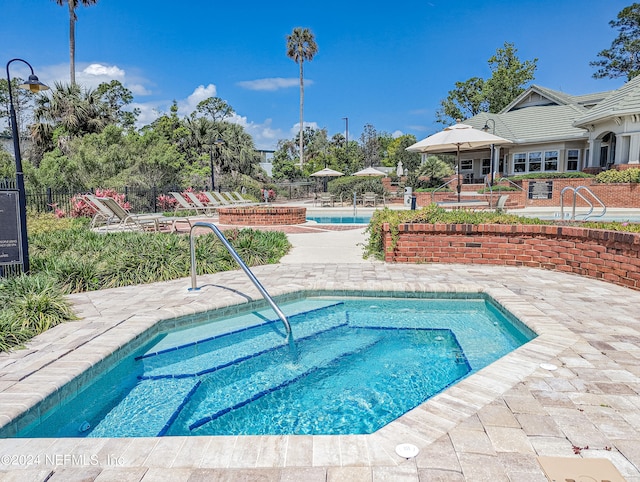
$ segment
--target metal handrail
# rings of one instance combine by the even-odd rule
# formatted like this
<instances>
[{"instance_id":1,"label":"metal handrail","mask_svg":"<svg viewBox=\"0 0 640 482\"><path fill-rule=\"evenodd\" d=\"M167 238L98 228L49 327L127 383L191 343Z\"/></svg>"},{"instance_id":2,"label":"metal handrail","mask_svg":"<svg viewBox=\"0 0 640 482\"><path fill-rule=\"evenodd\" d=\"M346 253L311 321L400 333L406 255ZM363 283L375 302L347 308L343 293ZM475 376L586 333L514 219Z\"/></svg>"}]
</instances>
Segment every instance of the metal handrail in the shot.
<instances>
[{"instance_id":1,"label":"metal handrail","mask_svg":"<svg viewBox=\"0 0 640 482\"><path fill-rule=\"evenodd\" d=\"M561 220L564 220L564 193L569 190L573 192L571 221L575 221L576 217L576 200L577 195L589 205L589 209L582 220L587 220L591 215L594 209L594 204L579 192L582 190L586 191L596 201L602 206L602 213L593 216L596 217L601 217L605 215L606 211L606 205L586 186L582 185L577 187L567 186L561 190L560 199L560 216Z\"/></svg>"},{"instance_id":2,"label":"metal handrail","mask_svg":"<svg viewBox=\"0 0 640 482\"><path fill-rule=\"evenodd\" d=\"M431 195L432 199L432 202L435 203L435 193L441 189L445 187L450 183L456 180L456 178L452 178L452 179L443 184L432 191Z\"/></svg>"},{"instance_id":3,"label":"metal handrail","mask_svg":"<svg viewBox=\"0 0 640 482\"><path fill-rule=\"evenodd\" d=\"M284 314L262 285L240 257L220 230L214 224L202 221L198 221L191 226L190 233L191 278L191 286L190 290L198 290L196 279L195 241L193 234L194 229L198 227L210 228L219 239L227 250L244 271L284 324L287 335L287 339L290 346L293 347L293 336L291 327L289 322Z\"/></svg>"}]
</instances>

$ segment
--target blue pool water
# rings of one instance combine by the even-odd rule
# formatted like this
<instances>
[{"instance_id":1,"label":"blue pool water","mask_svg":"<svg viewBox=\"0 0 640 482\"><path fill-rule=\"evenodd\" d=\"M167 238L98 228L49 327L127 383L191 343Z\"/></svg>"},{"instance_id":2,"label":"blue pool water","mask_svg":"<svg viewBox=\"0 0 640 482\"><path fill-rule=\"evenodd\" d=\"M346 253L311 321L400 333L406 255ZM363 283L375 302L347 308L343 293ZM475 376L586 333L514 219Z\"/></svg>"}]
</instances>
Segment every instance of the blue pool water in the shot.
<instances>
[{"instance_id":1,"label":"blue pool water","mask_svg":"<svg viewBox=\"0 0 640 482\"><path fill-rule=\"evenodd\" d=\"M308 216L306 221L312 221L316 222L320 224L367 224L370 222L371 216Z\"/></svg>"},{"instance_id":2,"label":"blue pool water","mask_svg":"<svg viewBox=\"0 0 640 482\"><path fill-rule=\"evenodd\" d=\"M37 424L24 429L18 437L108 437L186 435L275 434L357 434L372 433L459 380L491 363L534 337L533 333L486 298L470 299L309 297L280 305L291 323L298 353L291 352L280 320L268 309L205 322L193 319L186 327L160 334L89 385L74 398L67 400Z\"/></svg>"}]
</instances>

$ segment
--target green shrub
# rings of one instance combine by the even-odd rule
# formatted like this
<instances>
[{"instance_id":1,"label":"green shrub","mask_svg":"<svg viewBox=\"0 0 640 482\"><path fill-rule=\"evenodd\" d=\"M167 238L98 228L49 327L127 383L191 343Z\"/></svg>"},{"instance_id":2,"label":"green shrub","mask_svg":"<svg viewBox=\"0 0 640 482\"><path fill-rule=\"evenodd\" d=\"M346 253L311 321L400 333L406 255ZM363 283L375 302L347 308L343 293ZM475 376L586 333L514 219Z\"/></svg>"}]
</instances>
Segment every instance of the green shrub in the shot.
<instances>
[{"instance_id":1,"label":"green shrub","mask_svg":"<svg viewBox=\"0 0 640 482\"><path fill-rule=\"evenodd\" d=\"M76 319L71 306L54 278L44 273L29 275L22 275L3 280L0 284L0 305L2 309L0 319L0 349L7 350L19 345L28 339L52 327L69 320Z\"/></svg>"},{"instance_id":2,"label":"green shrub","mask_svg":"<svg viewBox=\"0 0 640 482\"><path fill-rule=\"evenodd\" d=\"M373 192L379 195L385 194L384 187L379 177L371 177L365 176L361 177L357 176L347 176L331 180L328 185L328 191L338 199L342 198L343 201L347 201L353 198L353 194L355 191L359 198L364 192Z\"/></svg>"},{"instance_id":3,"label":"green shrub","mask_svg":"<svg viewBox=\"0 0 640 482\"><path fill-rule=\"evenodd\" d=\"M596 176L596 181L599 183L640 183L640 168L632 168L628 169L619 171L614 169L607 170L600 173Z\"/></svg>"}]
</instances>

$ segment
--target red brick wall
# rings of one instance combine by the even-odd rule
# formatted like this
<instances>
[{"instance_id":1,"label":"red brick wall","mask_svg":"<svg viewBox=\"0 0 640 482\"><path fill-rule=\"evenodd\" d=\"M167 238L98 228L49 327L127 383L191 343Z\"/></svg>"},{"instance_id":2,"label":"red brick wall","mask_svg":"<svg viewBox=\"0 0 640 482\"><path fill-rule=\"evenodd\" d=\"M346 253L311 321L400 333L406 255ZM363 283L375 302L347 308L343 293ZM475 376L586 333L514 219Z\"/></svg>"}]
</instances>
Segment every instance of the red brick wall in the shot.
<instances>
[{"instance_id":1,"label":"red brick wall","mask_svg":"<svg viewBox=\"0 0 640 482\"><path fill-rule=\"evenodd\" d=\"M530 182L544 182L544 180L523 180L517 183L523 190L503 192L497 192L493 193L494 203L501 194L509 195L507 207L512 209L530 207L560 206L560 194L565 187L570 186L575 189L579 186L585 186L590 190L609 208L640 208L640 183L618 183L610 184L596 183L594 179L588 178L580 179L552 179L552 199L528 199L529 186ZM453 184L453 191L446 192L442 191L437 192L435 196L435 202L456 200L457 195ZM417 199L417 206L422 207L429 205L432 201L432 192L416 193ZM573 194L569 189L564 195L564 208L571 208L573 201ZM461 189L466 193L476 192L484 186L480 185L464 184ZM596 211L601 206L591 198L585 190L578 191L592 202ZM587 207L587 203L577 196L576 201L576 206ZM478 194L475 198L489 201L489 194ZM465 196L463 200L469 200L474 198Z\"/></svg>"},{"instance_id":2,"label":"red brick wall","mask_svg":"<svg viewBox=\"0 0 640 482\"><path fill-rule=\"evenodd\" d=\"M392 237L388 225L384 225L385 261L401 263L453 263L522 266L568 272L603 280L634 289L640 290L640 234L554 225L501 225L491 224L469 225L425 224L404 224L399 226L400 232L397 245L392 249Z\"/></svg>"},{"instance_id":3,"label":"red brick wall","mask_svg":"<svg viewBox=\"0 0 640 482\"><path fill-rule=\"evenodd\" d=\"M301 224L306 222L306 208L302 207L284 207L256 206L254 207L240 207L218 208L219 224L226 225L258 226L269 225L286 225Z\"/></svg>"}]
</instances>

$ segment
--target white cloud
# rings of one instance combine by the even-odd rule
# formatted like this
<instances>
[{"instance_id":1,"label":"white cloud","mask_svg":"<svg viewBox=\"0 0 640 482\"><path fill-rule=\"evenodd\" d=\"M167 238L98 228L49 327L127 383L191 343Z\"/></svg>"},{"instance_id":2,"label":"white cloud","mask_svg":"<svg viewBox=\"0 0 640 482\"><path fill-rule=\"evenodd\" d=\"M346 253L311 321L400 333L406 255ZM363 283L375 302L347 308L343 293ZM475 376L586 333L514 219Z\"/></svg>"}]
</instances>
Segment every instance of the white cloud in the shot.
<instances>
[{"instance_id":1,"label":"white cloud","mask_svg":"<svg viewBox=\"0 0 640 482\"><path fill-rule=\"evenodd\" d=\"M129 71L129 72L115 65L111 65L100 63L80 63L76 65L76 82L81 86L94 89L101 83L116 80L120 82L135 95L143 96L151 93L149 89L144 85L148 83L147 80ZM68 84L70 81L69 64L59 64L42 67L37 74L41 81L52 87L57 83Z\"/></svg>"},{"instance_id":2,"label":"white cloud","mask_svg":"<svg viewBox=\"0 0 640 482\"><path fill-rule=\"evenodd\" d=\"M405 134L401 131L399 130L395 130L391 135L394 139L402 136Z\"/></svg>"},{"instance_id":3,"label":"white cloud","mask_svg":"<svg viewBox=\"0 0 640 482\"><path fill-rule=\"evenodd\" d=\"M202 85L198 86L186 99L178 102L178 111L180 115L189 115L195 110L199 102L210 97L215 97L217 94L217 90L215 84L208 84L206 87Z\"/></svg>"},{"instance_id":4,"label":"white cloud","mask_svg":"<svg viewBox=\"0 0 640 482\"><path fill-rule=\"evenodd\" d=\"M242 81L237 84L241 87L249 90L262 91L275 91L280 89L293 87L299 85L299 78L265 78L263 79L259 79L247 81ZM305 79L305 84L310 84L313 82Z\"/></svg>"}]
</instances>

